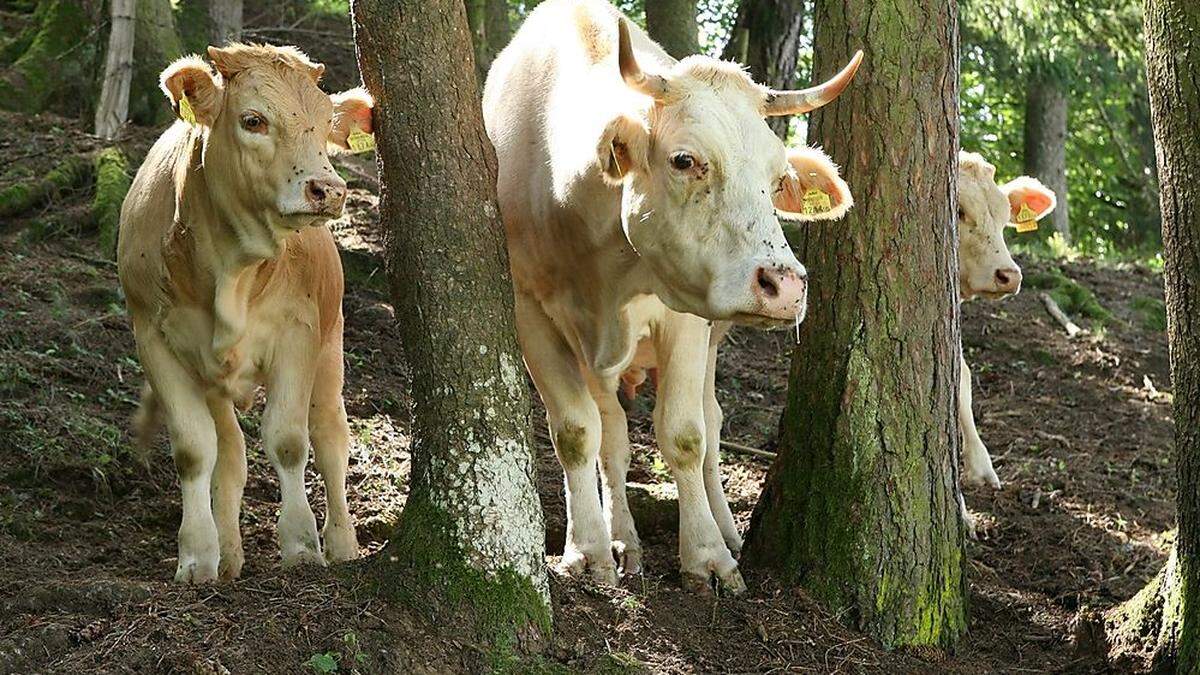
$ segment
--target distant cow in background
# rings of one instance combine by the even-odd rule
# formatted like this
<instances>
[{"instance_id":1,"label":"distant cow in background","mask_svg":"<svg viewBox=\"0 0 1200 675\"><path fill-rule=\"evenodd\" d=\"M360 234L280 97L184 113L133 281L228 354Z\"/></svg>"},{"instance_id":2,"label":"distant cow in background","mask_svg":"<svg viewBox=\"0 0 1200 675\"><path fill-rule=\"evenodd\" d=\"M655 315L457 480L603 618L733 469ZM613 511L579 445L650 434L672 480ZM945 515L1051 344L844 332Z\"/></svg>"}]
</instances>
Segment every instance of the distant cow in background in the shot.
<instances>
[{"instance_id":1,"label":"distant cow in background","mask_svg":"<svg viewBox=\"0 0 1200 675\"><path fill-rule=\"evenodd\" d=\"M235 413L235 402L251 400L258 384L266 385L267 402L262 424L263 445L279 477L282 501L278 529L284 565L356 558L358 548L345 493L349 435L343 400L342 311L343 278L339 256L326 222L342 213L347 187L329 163L327 148L346 148L352 130L371 131L372 99L361 89L328 96L317 85L325 69L294 48L237 45L207 50L215 70L197 56L182 58L163 71L160 85L181 117L154 145L136 176L122 209L118 251L119 274L133 324L139 357L147 378L138 422L140 438L148 439L160 410L167 428L182 490L182 522L179 530L177 582L202 582L239 576L244 561L238 518L246 475L245 443ZM323 550L306 495L304 473L311 440L328 499Z\"/></svg>"},{"instance_id":2,"label":"distant cow in background","mask_svg":"<svg viewBox=\"0 0 1200 675\"><path fill-rule=\"evenodd\" d=\"M995 181L995 167L977 153L961 152L959 159L958 190L959 269L960 301L982 296L993 300L1019 293L1022 279L1021 270L1013 259L1004 238L1004 228L1040 219L1052 212L1056 204L1055 194L1036 179L1024 175L999 186ZM971 372L960 350L959 418L963 441L963 455L968 482L1000 488L1001 484L992 464L990 456L976 429L972 409Z\"/></svg>"}]
</instances>

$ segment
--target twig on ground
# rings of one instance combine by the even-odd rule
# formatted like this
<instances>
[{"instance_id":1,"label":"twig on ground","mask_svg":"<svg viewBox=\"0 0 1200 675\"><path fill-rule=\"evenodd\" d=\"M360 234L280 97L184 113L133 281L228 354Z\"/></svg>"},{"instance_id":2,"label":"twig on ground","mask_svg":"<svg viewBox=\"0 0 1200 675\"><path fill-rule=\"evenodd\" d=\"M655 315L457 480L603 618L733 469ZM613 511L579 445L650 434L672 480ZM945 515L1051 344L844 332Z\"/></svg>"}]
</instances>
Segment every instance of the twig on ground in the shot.
<instances>
[{"instance_id":1,"label":"twig on ground","mask_svg":"<svg viewBox=\"0 0 1200 675\"><path fill-rule=\"evenodd\" d=\"M1039 296L1048 313L1063 327L1067 334L1068 338L1073 338L1080 333L1084 331L1070 319L1048 293L1042 292Z\"/></svg>"},{"instance_id":2,"label":"twig on ground","mask_svg":"<svg viewBox=\"0 0 1200 675\"><path fill-rule=\"evenodd\" d=\"M767 451L726 440L720 440L720 446L733 451L773 461L777 457L777 453Z\"/></svg>"}]
</instances>

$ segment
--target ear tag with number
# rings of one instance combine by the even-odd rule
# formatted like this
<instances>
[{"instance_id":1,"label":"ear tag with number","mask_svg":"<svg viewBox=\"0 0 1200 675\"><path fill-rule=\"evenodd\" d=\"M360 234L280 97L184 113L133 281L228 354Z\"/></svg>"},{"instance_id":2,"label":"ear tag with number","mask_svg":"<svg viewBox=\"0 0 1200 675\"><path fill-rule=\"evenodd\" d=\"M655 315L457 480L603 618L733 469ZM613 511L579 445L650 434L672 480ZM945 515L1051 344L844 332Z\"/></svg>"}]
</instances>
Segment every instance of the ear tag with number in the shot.
<instances>
[{"instance_id":1,"label":"ear tag with number","mask_svg":"<svg viewBox=\"0 0 1200 675\"><path fill-rule=\"evenodd\" d=\"M815 215L828 212L832 209L830 196L819 188L814 187L806 190L802 197L802 215Z\"/></svg>"},{"instance_id":2,"label":"ear tag with number","mask_svg":"<svg viewBox=\"0 0 1200 675\"><path fill-rule=\"evenodd\" d=\"M189 124L193 125L196 124L196 117L191 104L187 96L186 95L180 98L178 106L178 114L181 119Z\"/></svg>"},{"instance_id":3,"label":"ear tag with number","mask_svg":"<svg viewBox=\"0 0 1200 675\"><path fill-rule=\"evenodd\" d=\"M1021 233L1036 231L1038 229L1037 214L1028 204L1022 203L1021 208L1016 218L1017 224L1017 231Z\"/></svg>"},{"instance_id":4,"label":"ear tag with number","mask_svg":"<svg viewBox=\"0 0 1200 675\"><path fill-rule=\"evenodd\" d=\"M357 153L366 152L375 149L375 140L372 134L368 134L356 126L350 133L348 137L348 144L352 152Z\"/></svg>"}]
</instances>

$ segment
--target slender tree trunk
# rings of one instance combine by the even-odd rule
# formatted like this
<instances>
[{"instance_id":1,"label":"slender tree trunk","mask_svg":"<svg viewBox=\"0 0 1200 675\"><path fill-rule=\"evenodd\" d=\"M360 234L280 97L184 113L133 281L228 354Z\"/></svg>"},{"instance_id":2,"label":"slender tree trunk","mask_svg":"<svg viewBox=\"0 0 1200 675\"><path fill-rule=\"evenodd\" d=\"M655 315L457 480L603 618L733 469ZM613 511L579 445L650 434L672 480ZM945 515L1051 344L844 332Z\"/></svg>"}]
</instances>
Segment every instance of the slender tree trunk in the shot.
<instances>
[{"instance_id":1,"label":"slender tree trunk","mask_svg":"<svg viewBox=\"0 0 1200 675\"><path fill-rule=\"evenodd\" d=\"M1026 173L1039 179L1057 195L1057 206L1048 218L1054 232L1060 233L1068 243L1072 240L1069 226L1068 187L1066 173L1066 149L1068 114L1068 100L1064 84L1053 75L1047 74L1033 80L1026 89L1024 140L1024 163Z\"/></svg>"},{"instance_id":2,"label":"slender tree trunk","mask_svg":"<svg viewBox=\"0 0 1200 675\"><path fill-rule=\"evenodd\" d=\"M646 29L651 38L660 44L669 54L677 59L681 59L686 56L699 53L698 26L696 19L696 0L648 0L645 5Z\"/></svg>"},{"instance_id":3,"label":"slender tree trunk","mask_svg":"<svg viewBox=\"0 0 1200 675\"><path fill-rule=\"evenodd\" d=\"M474 50L477 74L481 87L494 58L507 44L511 37L511 27L509 21L507 0L466 0L466 9Z\"/></svg>"},{"instance_id":4,"label":"slender tree trunk","mask_svg":"<svg viewBox=\"0 0 1200 675\"><path fill-rule=\"evenodd\" d=\"M95 134L109 141L115 137L128 118L130 93L133 71L133 54L134 48L136 0L111 0L111 24L100 98L95 113Z\"/></svg>"},{"instance_id":5,"label":"slender tree trunk","mask_svg":"<svg viewBox=\"0 0 1200 675\"><path fill-rule=\"evenodd\" d=\"M243 0L209 0L209 16L211 23L211 37L213 45L222 45L240 39L243 25Z\"/></svg>"},{"instance_id":6,"label":"slender tree trunk","mask_svg":"<svg viewBox=\"0 0 1200 675\"><path fill-rule=\"evenodd\" d=\"M1155 670L1188 673L1200 672L1200 287L1196 286L1200 275L1200 5L1191 0L1149 0L1145 7L1145 22L1147 75L1159 173L1164 254L1164 275L1174 401L1173 405L1178 489L1177 500L1179 526L1175 549L1163 571L1141 593L1109 614L1109 633L1115 657L1143 657Z\"/></svg>"},{"instance_id":7,"label":"slender tree trunk","mask_svg":"<svg viewBox=\"0 0 1200 675\"><path fill-rule=\"evenodd\" d=\"M805 6L804 0L741 0L733 31L721 57L747 66L755 81L780 89L796 88L797 80L797 69ZM778 136L786 139L791 117L783 116L768 118L768 123Z\"/></svg>"},{"instance_id":8,"label":"slender tree trunk","mask_svg":"<svg viewBox=\"0 0 1200 675\"><path fill-rule=\"evenodd\" d=\"M745 556L748 565L769 568L809 589L819 599L889 647L909 645L949 646L966 631L964 529L958 511L956 390L958 378L959 327L954 192L958 145L958 26L955 0L897 0L883 4L858 0L816 0L815 72L827 78L861 46L867 55L855 82L837 101L816 113L810 134L842 168L858 203L839 226L807 228L798 250L812 277L808 317L802 325L790 375L788 401L781 425L779 451L752 519Z\"/></svg>"},{"instance_id":9,"label":"slender tree trunk","mask_svg":"<svg viewBox=\"0 0 1200 675\"><path fill-rule=\"evenodd\" d=\"M135 123L148 126L163 122L174 116L169 106L164 105L161 91L158 85L159 76L163 69L182 54L182 47L176 28L170 0L137 0L133 66L133 80L128 117Z\"/></svg>"},{"instance_id":10,"label":"slender tree trunk","mask_svg":"<svg viewBox=\"0 0 1200 675\"><path fill-rule=\"evenodd\" d=\"M388 269L407 363L412 377L414 447L410 493L397 532L384 552L379 566L394 584L421 598L430 593L466 603L486 631L519 632L530 627L549 627L548 588L544 558L544 524L534 484L533 458L528 435L529 398L514 329L512 287L496 197L496 158L484 130L465 11L461 0L355 0L352 7L359 64L366 85L376 99L375 115L381 173L381 213L387 239Z\"/></svg>"}]
</instances>

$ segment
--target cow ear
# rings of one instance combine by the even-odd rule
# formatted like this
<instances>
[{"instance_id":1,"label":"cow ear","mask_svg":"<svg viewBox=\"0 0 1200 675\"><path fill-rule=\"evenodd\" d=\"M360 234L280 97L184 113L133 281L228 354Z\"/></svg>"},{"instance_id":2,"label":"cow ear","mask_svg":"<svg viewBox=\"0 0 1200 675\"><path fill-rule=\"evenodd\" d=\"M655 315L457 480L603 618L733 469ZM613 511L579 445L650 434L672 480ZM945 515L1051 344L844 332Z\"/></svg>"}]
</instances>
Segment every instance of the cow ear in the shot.
<instances>
[{"instance_id":1,"label":"cow ear","mask_svg":"<svg viewBox=\"0 0 1200 675\"><path fill-rule=\"evenodd\" d=\"M350 137L353 132L358 131L367 134L373 134L373 115L374 99L364 88L359 87L330 96L333 106L333 119L327 143L332 147L343 151L351 148Z\"/></svg>"},{"instance_id":2,"label":"cow ear","mask_svg":"<svg viewBox=\"0 0 1200 675\"><path fill-rule=\"evenodd\" d=\"M853 205L853 199L848 186L840 176L836 166L822 150L816 148L798 147L787 150L789 171L776 189L773 201L780 218L787 220L814 221L819 220L835 220L844 216Z\"/></svg>"},{"instance_id":3,"label":"cow ear","mask_svg":"<svg viewBox=\"0 0 1200 675\"><path fill-rule=\"evenodd\" d=\"M163 71L160 77L160 87L169 99L176 114L181 119L211 127L219 114L223 97L223 90L207 63L196 56L186 56L175 61Z\"/></svg>"},{"instance_id":4,"label":"cow ear","mask_svg":"<svg viewBox=\"0 0 1200 675\"><path fill-rule=\"evenodd\" d=\"M625 176L635 171L645 171L648 167L648 133L645 126L627 116L620 115L607 124L597 145L597 159L606 182L613 185L621 185Z\"/></svg>"},{"instance_id":5,"label":"cow ear","mask_svg":"<svg viewBox=\"0 0 1200 675\"><path fill-rule=\"evenodd\" d=\"M1039 220L1053 211L1056 205L1056 194L1035 178L1023 176L1010 181L1001 187L1001 191L1006 195L1010 205L1010 222L1015 223L1032 220Z\"/></svg>"}]
</instances>

